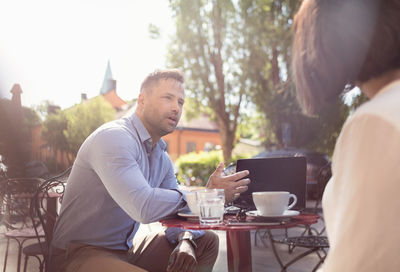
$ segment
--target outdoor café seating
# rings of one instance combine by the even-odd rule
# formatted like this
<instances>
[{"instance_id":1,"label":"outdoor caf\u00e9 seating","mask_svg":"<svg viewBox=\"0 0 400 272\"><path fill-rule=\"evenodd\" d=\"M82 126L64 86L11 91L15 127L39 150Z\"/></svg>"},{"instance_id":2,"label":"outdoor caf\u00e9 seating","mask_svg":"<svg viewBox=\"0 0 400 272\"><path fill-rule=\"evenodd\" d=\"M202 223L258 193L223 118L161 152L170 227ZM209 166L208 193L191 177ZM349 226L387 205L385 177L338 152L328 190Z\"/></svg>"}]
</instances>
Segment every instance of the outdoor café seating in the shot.
<instances>
[{"instance_id":1,"label":"outdoor caf\u00e9 seating","mask_svg":"<svg viewBox=\"0 0 400 272\"><path fill-rule=\"evenodd\" d=\"M38 236L43 238L44 234L40 229L36 234L29 216L29 205L31 197L43 180L39 178L5 178L0 182L1 190L1 197L2 223L6 229L4 235L7 240L3 266L3 271L6 271L10 242L10 240L18 242L17 265L17 270L20 270L22 251L24 244L27 240L34 239Z\"/></svg>"},{"instance_id":2,"label":"outdoor caf\u00e9 seating","mask_svg":"<svg viewBox=\"0 0 400 272\"><path fill-rule=\"evenodd\" d=\"M315 228L310 225L305 225L305 229L300 236L291 237L287 237L280 241L274 241L277 242L284 243L288 245L289 249L289 253L293 253L296 247L301 247L309 249L296 256L291 260L285 264L281 263L282 271L286 271L288 267L306 256L315 252L318 255L319 259L318 263L315 266L312 271L316 271L319 267L324 261L327 255L325 250L329 247L329 243L328 239L326 235L324 235L325 231L325 227L319 230ZM332 175L331 170L331 162L320 168L317 178L318 196L314 207L306 211L316 214L322 214L319 211L320 208L322 197L325 187ZM321 215L319 219L323 221L323 216ZM271 235L269 238L274 239ZM274 254L278 254L275 251Z\"/></svg>"},{"instance_id":3,"label":"outdoor caf\u00e9 seating","mask_svg":"<svg viewBox=\"0 0 400 272\"><path fill-rule=\"evenodd\" d=\"M71 169L71 167L59 175L49 178L45 180L41 178L7 178L5 175L0 182L1 223L3 224L5 229L4 236L6 239L6 245L3 266L3 272L7 271L7 266L9 254L10 241L15 241L17 244L17 262L16 266L11 265L11 269L15 266L17 271L21 271L22 255L25 255L24 271L26 271L29 257L36 257L39 263L39 271L44 271L47 254L47 243L50 241L52 232L57 214L57 202L61 200L61 197L64 191L64 185ZM25 245L26 241L35 239L39 242L31 244Z\"/></svg>"},{"instance_id":4,"label":"outdoor caf\u00e9 seating","mask_svg":"<svg viewBox=\"0 0 400 272\"><path fill-rule=\"evenodd\" d=\"M71 167L60 174L47 179L41 183L31 198L29 212L30 218L33 223L34 229L38 242L24 247L23 252L25 256L24 271L26 271L29 257L35 257L39 263L39 271L44 271L49 258L49 252L50 244L56 219L58 215L57 202L61 202L65 188L65 184L70 173ZM40 232L43 231L44 235L43 240Z\"/></svg>"}]
</instances>

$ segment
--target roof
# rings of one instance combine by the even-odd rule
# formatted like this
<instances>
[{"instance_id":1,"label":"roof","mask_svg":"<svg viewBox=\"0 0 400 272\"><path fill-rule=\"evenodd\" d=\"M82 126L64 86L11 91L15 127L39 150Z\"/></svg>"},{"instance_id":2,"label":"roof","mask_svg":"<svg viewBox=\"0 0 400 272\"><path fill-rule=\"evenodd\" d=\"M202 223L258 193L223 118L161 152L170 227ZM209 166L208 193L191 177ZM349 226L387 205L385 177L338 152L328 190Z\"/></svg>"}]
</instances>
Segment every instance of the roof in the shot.
<instances>
[{"instance_id":1,"label":"roof","mask_svg":"<svg viewBox=\"0 0 400 272\"><path fill-rule=\"evenodd\" d=\"M120 110L124 109L125 106L126 108L127 103L122 99L118 96L115 90L112 90L106 93L102 95L115 109Z\"/></svg>"},{"instance_id":2,"label":"roof","mask_svg":"<svg viewBox=\"0 0 400 272\"><path fill-rule=\"evenodd\" d=\"M211 120L211 118L204 114L201 114L197 117L191 119L187 119L185 114L183 113L179 122L177 126L177 129L196 129L212 131L219 131L218 124L217 126L216 122Z\"/></svg>"},{"instance_id":3,"label":"roof","mask_svg":"<svg viewBox=\"0 0 400 272\"><path fill-rule=\"evenodd\" d=\"M122 110L117 112L116 117L117 118L130 117L136 110L136 101L134 101L131 103L126 105L126 108L122 109Z\"/></svg>"}]
</instances>

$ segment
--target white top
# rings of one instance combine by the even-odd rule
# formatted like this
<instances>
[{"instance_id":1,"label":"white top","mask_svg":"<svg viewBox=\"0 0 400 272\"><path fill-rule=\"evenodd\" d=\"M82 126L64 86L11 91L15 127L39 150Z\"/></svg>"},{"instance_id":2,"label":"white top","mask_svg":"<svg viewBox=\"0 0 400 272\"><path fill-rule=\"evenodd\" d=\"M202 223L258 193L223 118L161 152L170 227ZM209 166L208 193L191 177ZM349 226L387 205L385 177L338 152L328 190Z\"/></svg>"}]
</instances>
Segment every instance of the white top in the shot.
<instances>
[{"instance_id":1,"label":"white top","mask_svg":"<svg viewBox=\"0 0 400 272\"><path fill-rule=\"evenodd\" d=\"M386 271L400 271L400 105L400 79L387 85L371 100L360 107L345 123L336 144L332 162L332 169L333 175L325 190L323 198L323 206L328 238L330 243L329 252L321 271L326 272L360 271L367 272Z\"/></svg>"}]
</instances>

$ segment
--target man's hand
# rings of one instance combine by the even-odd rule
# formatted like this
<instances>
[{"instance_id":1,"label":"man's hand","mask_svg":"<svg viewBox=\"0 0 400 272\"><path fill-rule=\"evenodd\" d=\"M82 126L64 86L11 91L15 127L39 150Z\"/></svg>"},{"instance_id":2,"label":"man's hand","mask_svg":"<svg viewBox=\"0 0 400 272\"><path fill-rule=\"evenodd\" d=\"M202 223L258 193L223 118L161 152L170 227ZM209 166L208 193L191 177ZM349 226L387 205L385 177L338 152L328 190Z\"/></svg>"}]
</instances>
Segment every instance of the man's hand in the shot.
<instances>
[{"instance_id":1,"label":"man's hand","mask_svg":"<svg viewBox=\"0 0 400 272\"><path fill-rule=\"evenodd\" d=\"M169 263L167 269L168 272L179 272L181 271L186 272L186 271L190 272L194 272L196 269L197 262L194 249L190 241L186 240L181 240L175 248L171 254L169 261Z\"/></svg>"},{"instance_id":2,"label":"man's hand","mask_svg":"<svg viewBox=\"0 0 400 272\"><path fill-rule=\"evenodd\" d=\"M217 168L214 172L210 177L207 183L206 187L209 188L225 189L225 194L226 202L230 202L237 198L240 194L240 193L244 192L248 189L247 185L251 182L248 178L242 179L250 173L247 170L238 172L230 175L224 176L223 174L224 164L220 163Z\"/></svg>"}]
</instances>

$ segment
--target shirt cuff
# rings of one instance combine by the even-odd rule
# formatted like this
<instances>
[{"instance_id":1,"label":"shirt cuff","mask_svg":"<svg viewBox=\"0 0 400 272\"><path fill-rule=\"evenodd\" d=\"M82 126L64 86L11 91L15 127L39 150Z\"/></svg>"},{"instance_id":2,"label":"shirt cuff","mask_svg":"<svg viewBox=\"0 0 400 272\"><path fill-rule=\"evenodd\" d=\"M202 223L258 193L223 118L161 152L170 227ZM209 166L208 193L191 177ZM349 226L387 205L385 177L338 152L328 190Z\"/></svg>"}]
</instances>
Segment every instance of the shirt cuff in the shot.
<instances>
[{"instance_id":1,"label":"shirt cuff","mask_svg":"<svg viewBox=\"0 0 400 272\"><path fill-rule=\"evenodd\" d=\"M168 241L172 244L176 244L177 242L177 238L179 234L185 231L187 231L193 234L193 238L196 239L197 239L203 236L206 233L202 230L188 230L181 228L167 228L165 231L166 237Z\"/></svg>"},{"instance_id":2,"label":"shirt cuff","mask_svg":"<svg viewBox=\"0 0 400 272\"><path fill-rule=\"evenodd\" d=\"M186 196L180 189L170 189L177 192L181 195L182 199L183 200L181 204L179 205L178 210L182 210L180 209L187 207L187 203Z\"/></svg>"}]
</instances>

